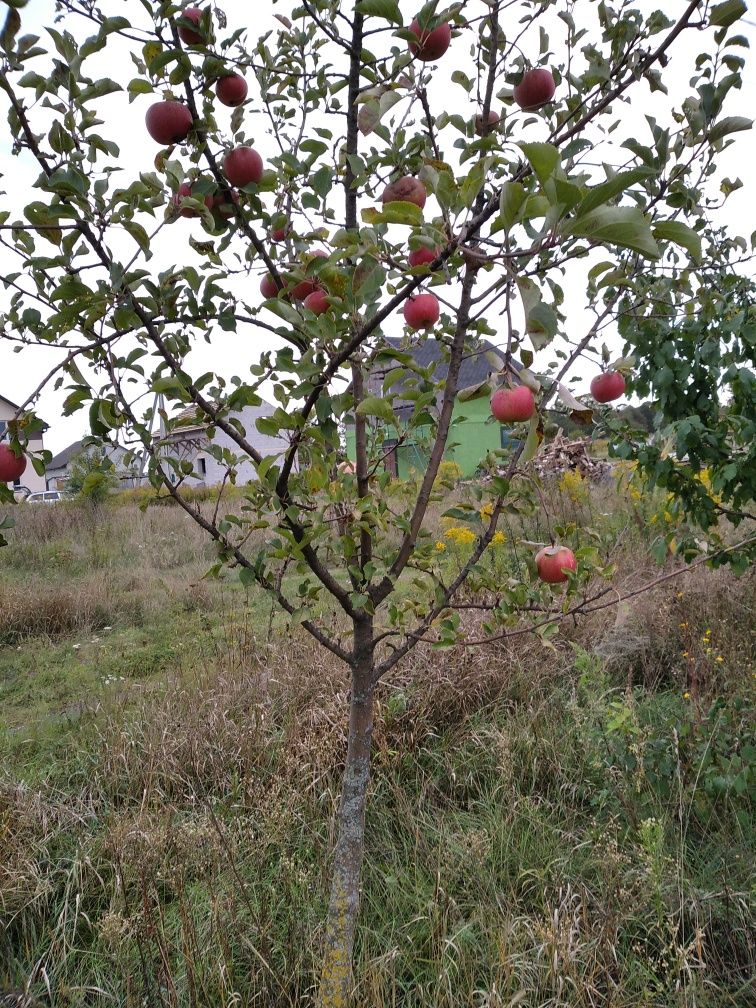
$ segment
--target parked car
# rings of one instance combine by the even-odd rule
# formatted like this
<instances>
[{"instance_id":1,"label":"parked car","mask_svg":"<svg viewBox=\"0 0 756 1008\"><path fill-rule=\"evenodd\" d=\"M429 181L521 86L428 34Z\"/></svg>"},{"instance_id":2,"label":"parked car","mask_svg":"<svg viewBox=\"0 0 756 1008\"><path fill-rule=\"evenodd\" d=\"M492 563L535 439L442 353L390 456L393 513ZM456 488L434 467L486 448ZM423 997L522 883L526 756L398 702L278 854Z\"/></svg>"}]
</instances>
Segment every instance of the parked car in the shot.
<instances>
[{"instance_id":1,"label":"parked car","mask_svg":"<svg viewBox=\"0 0 756 1008\"><path fill-rule=\"evenodd\" d=\"M65 499L65 493L57 491L47 491L30 493L25 499L25 503L30 504L53 504L61 501Z\"/></svg>"}]
</instances>

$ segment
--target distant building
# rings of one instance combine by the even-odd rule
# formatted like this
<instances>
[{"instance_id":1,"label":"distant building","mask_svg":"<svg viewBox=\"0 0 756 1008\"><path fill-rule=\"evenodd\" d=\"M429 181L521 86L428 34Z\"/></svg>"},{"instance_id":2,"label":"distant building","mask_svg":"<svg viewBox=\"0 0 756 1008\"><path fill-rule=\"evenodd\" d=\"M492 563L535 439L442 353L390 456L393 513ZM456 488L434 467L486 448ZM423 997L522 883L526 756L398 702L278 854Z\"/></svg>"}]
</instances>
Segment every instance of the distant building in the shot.
<instances>
[{"instance_id":1,"label":"distant building","mask_svg":"<svg viewBox=\"0 0 756 1008\"><path fill-rule=\"evenodd\" d=\"M37 492L46 490L45 477L37 474L29 460L24 472L19 479L14 482L13 489L19 491ZM0 437L4 438L8 423L15 418L21 408L0 394ZM29 442L29 451L34 453L42 451L44 447L42 434Z\"/></svg>"},{"instance_id":2,"label":"distant building","mask_svg":"<svg viewBox=\"0 0 756 1008\"><path fill-rule=\"evenodd\" d=\"M371 395L393 394L392 407L396 420L393 425L371 417L372 427L382 426L383 467L395 477L406 478L412 471L423 472L426 467L432 431L429 427L418 427L407 437L404 427L412 412L412 403L402 399L402 388L406 386L401 364L388 361L376 368L367 379L367 389ZM458 399L454 405L450 435L444 459L457 463L463 476L473 476L488 452L510 445L510 430L491 419L490 396L486 395L463 402ZM457 385L458 391L485 384L504 367L503 354L492 344L483 339L474 351L466 353L461 365ZM387 336L383 342L388 350L411 354L416 365L422 368L430 368L434 384L446 379L448 368L442 344L430 338L416 346L407 348L403 339ZM352 462L356 458L354 424L346 422L346 457ZM383 388L384 378L394 369L399 377L384 394ZM512 383L519 384L516 377L519 366L512 362Z\"/></svg>"},{"instance_id":3,"label":"distant building","mask_svg":"<svg viewBox=\"0 0 756 1008\"><path fill-rule=\"evenodd\" d=\"M123 461L128 449L116 444L103 443L88 444L83 438L74 442L54 457L46 468L45 476L48 490L63 490L69 478L72 466L76 459L87 452L101 450L112 463L121 484L120 488L124 489L139 485L139 461L126 466Z\"/></svg>"},{"instance_id":4,"label":"distant building","mask_svg":"<svg viewBox=\"0 0 756 1008\"><path fill-rule=\"evenodd\" d=\"M155 436L154 441L163 455L191 462L194 472L182 480L183 484L193 486L210 486L220 484L227 476L227 468L208 452L211 445L216 448L227 449L236 456L241 454L239 447L230 436L214 426L212 441L208 434L209 424L195 406L184 411L170 421L169 429ZM246 440L264 456L283 454L289 443L284 437L262 434L257 430L257 419L273 415L275 407L264 402L257 406L246 406L240 410L230 412L226 418L244 430ZM245 459L234 467L237 485L258 480L254 463ZM173 478L173 471L166 466L169 475Z\"/></svg>"}]
</instances>

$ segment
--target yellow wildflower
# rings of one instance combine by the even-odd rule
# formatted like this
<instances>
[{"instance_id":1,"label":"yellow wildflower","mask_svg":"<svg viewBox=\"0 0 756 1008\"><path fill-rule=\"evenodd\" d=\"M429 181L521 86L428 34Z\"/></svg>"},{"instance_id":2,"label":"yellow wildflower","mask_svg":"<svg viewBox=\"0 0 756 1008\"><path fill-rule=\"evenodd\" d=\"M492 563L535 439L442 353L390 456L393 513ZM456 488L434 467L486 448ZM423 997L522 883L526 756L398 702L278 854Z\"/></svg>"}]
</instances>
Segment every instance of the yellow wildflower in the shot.
<instances>
[{"instance_id":1,"label":"yellow wildflower","mask_svg":"<svg viewBox=\"0 0 756 1008\"><path fill-rule=\"evenodd\" d=\"M498 531L494 534L492 540L492 544L496 546L502 545L506 542L506 538L502 532Z\"/></svg>"},{"instance_id":2,"label":"yellow wildflower","mask_svg":"<svg viewBox=\"0 0 756 1008\"><path fill-rule=\"evenodd\" d=\"M715 661L720 664L723 663L724 663L724 658L720 655L716 657Z\"/></svg>"},{"instance_id":3,"label":"yellow wildflower","mask_svg":"<svg viewBox=\"0 0 756 1008\"><path fill-rule=\"evenodd\" d=\"M683 699L687 700L690 699L690 693L686 691L683 695Z\"/></svg>"},{"instance_id":4,"label":"yellow wildflower","mask_svg":"<svg viewBox=\"0 0 756 1008\"><path fill-rule=\"evenodd\" d=\"M688 623L686 622L682 622L678 625L681 629L685 629L688 627Z\"/></svg>"},{"instance_id":5,"label":"yellow wildflower","mask_svg":"<svg viewBox=\"0 0 756 1008\"><path fill-rule=\"evenodd\" d=\"M440 541L437 541L435 545L435 549L440 552L445 550L446 548L446 544Z\"/></svg>"},{"instance_id":6,"label":"yellow wildflower","mask_svg":"<svg viewBox=\"0 0 756 1008\"><path fill-rule=\"evenodd\" d=\"M459 526L454 526L444 531L444 537L459 546L469 544L475 541L476 537L475 533L470 529Z\"/></svg>"}]
</instances>

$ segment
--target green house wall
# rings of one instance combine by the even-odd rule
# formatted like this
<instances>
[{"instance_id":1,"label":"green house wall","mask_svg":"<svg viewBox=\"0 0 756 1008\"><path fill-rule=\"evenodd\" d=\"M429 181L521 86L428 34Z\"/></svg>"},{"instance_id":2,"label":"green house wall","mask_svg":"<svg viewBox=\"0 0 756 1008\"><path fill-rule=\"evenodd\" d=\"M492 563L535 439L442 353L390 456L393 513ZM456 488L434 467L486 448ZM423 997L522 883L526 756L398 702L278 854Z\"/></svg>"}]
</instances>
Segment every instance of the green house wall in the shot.
<instances>
[{"instance_id":1,"label":"green house wall","mask_svg":"<svg viewBox=\"0 0 756 1008\"><path fill-rule=\"evenodd\" d=\"M473 476L487 452L502 447L503 432L501 425L492 420L488 398L481 398L467 402L455 404L449 442L444 458L457 463L464 477ZM397 451L398 474L400 478L408 476L411 469L422 470L429 451L429 442L433 432L428 428L419 428L416 435ZM355 461L355 439L354 426L346 427L346 449L348 459ZM397 431L388 425L383 432L387 438L397 437Z\"/></svg>"}]
</instances>

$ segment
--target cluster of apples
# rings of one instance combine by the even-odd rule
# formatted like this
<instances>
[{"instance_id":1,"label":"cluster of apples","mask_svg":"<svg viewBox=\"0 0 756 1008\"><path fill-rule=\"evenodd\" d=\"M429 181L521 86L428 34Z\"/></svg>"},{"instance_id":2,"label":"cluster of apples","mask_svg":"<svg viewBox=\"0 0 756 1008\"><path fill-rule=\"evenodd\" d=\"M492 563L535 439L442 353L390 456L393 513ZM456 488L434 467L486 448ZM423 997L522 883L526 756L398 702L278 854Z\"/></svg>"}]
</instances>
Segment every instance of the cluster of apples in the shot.
<instances>
[{"instance_id":1,"label":"cluster of apples","mask_svg":"<svg viewBox=\"0 0 756 1008\"><path fill-rule=\"evenodd\" d=\"M523 385L521 386L497 389L493 394L490 401L492 415L501 423L511 423L527 421L534 415L536 407L533 392ZM626 382L622 373L615 370L608 370L592 378L590 386L591 395L598 402L604 404L620 398L625 392Z\"/></svg>"},{"instance_id":2,"label":"cluster of apples","mask_svg":"<svg viewBox=\"0 0 756 1008\"><path fill-rule=\"evenodd\" d=\"M539 67L527 70L513 92L514 101L523 111L534 111L549 103L555 94L556 85L550 69ZM409 47L415 58L423 62L427 62L439 59L448 49L452 40L451 25L445 21L432 28L421 29L417 17L410 24L410 30L416 38L409 42ZM488 114L487 124L483 123L482 115L476 116L475 125L476 131L480 133L499 122L499 115L492 110Z\"/></svg>"},{"instance_id":3,"label":"cluster of apples","mask_svg":"<svg viewBox=\"0 0 756 1008\"><path fill-rule=\"evenodd\" d=\"M441 22L434 27L422 29L416 17L410 24L409 29L415 37L409 42L409 48L415 58L423 63L442 58L451 44L452 34L450 22ZM527 71L514 90L514 100L524 110L534 110L548 103L553 97L556 86L551 72L543 67ZM403 311L407 327L414 331L431 327L438 321L440 310L439 300L431 292L422 292L407 299ZM422 209L426 203L427 191L423 182L414 176L404 175L390 183L381 196L384 205L397 201L410 202ZM423 247L409 252L408 263L411 268L431 264L437 257L439 251ZM484 124L482 115L475 116L475 129L481 136L498 123L499 115L491 109Z\"/></svg>"},{"instance_id":4,"label":"cluster of apples","mask_svg":"<svg viewBox=\"0 0 756 1008\"><path fill-rule=\"evenodd\" d=\"M152 105L146 113L145 122L148 133L156 142L165 145L180 143L186 140L194 124L192 113L186 104L177 100L163 100ZM222 160L222 171L230 186L242 188L252 183L259 184L263 174L263 160L251 146L241 145L227 152ZM248 87L244 77L230 71L216 80L215 92L219 101L230 108L240 106L247 99ZM182 19L192 24L181 24L178 29L179 38L189 46L202 46L208 42L202 27L203 12L199 7L189 6L182 11ZM239 198L236 192L230 190L214 195L205 195L203 201L208 208L223 217L231 217ZM184 217L195 217L199 214L191 208L180 209L183 199L192 195L192 184L184 183L180 187L173 203Z\"/></svg>"}]
</instances>

